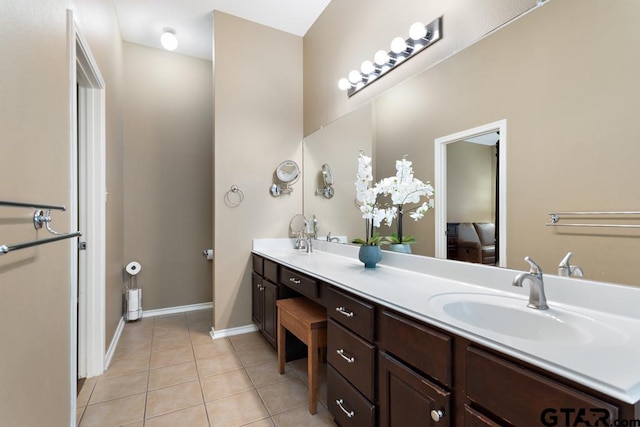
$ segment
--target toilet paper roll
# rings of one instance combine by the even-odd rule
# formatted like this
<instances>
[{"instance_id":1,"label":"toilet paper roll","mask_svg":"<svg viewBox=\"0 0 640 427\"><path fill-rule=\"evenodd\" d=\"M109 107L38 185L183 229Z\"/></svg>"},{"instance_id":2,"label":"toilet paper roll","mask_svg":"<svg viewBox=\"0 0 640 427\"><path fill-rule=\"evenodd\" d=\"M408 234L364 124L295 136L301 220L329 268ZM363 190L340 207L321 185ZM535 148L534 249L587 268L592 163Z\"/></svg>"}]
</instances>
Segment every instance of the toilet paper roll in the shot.
<instances>
[{"instance_id":1,"label":"toilet paper roll","mask_svg":"<svg viewBox=\"0 0 640 427\"><path fill-rule=\"evenodd\" d=\"M137 275L141 270L141 264L136 261L132 261L127 264L125 270L126 268L127 273L133 276Z\"/></svg>"},{"instance_id":2,"label":"toilet paper roll","mask_svg":"<svg viewBox=\"0 0 640 427\"><path fill-rule=\"evenodd\" d=\"M127 295L128 307L130 311L133 310L137 310L139 307L139 302L141 295L140 289L132 289L127 291Z\"/></svg>"}]
</instances>

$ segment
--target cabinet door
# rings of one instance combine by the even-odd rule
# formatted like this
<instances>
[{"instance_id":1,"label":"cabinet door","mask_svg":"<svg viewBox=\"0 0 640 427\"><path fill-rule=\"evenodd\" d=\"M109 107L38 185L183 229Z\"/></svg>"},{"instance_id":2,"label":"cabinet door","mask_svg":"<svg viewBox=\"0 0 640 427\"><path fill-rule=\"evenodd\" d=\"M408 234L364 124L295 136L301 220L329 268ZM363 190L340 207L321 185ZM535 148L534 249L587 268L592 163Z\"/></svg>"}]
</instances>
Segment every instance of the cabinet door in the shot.
<instances>
[{"instance_id":1,"label":"cabinet door","mask_svg":"<svg viewBox=\"0 0 640 427\"><path fill-rule=\"evenodd\" d=\"M384 352L379 352L379 391L380 413L380 426L385 427L438 426L451 426L451 416L449 409L450 393L429 381ZM432 417L432 413L439 415L439 420L435 421Z\"/></svg>"},{"instance_id":2,"label":"cabinet door","mask_svg":"<svg viewBox=\"0 0 640 427\"><path fill-rule=\"evenodd\" d=\"M263 314L263 334L267 340L271 342L272 345L276 345L277 321L277 309L276 305L277 295L277 286L264 279L262 282Z\"/></svg>"},{"instance_id":3,"label":"cabinet door","mask_svg":"<svg viewBox=\"0 0 640 427\"><path fill-rule=\"evenodd\" d=\"M262 330L263 309L262 294L262 278L255 273L252 273L252 318L253 322L258 326L258 330Z\"/></svg>"}]
</instances>

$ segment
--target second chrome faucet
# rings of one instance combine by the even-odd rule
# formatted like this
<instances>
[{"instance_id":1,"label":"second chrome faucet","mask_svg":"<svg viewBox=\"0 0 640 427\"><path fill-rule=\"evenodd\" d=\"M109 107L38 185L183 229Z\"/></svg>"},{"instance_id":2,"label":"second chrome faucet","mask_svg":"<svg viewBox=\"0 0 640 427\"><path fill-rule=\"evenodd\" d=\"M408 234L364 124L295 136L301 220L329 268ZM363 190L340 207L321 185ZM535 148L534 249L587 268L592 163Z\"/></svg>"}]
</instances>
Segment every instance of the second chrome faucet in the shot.
<instances>
[{"instance_id":1,"label":"second chrome faucet","mask_svg":"<svg viewBox=\"0 0 640 427\"><path fill-rule=\"evenodd\" d=\"M513 281L513 286L522 287L525 281L529 281L530 287L529 302L527 306L534 309L546 310L550 307L547 304L546 298L544 290L543 274L541 269L537 263L528 256L523 259L530 265L530 271L527 273L521 273L516 276Z\"/></svg>"}]
</instances>

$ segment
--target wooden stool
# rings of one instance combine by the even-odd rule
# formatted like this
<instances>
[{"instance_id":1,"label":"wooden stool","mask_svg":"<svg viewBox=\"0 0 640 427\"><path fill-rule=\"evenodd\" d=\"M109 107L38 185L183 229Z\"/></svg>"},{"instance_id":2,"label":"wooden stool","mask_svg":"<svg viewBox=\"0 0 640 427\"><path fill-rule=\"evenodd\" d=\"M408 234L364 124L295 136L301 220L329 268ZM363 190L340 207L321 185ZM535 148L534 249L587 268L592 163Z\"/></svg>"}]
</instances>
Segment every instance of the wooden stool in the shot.
<instances>
[{"instance_id":1,"label":"wooden stool","mask_svg":"<svg viewBox=\"0 0 640 427\"><path fill-rule=\"evenodd\" d=\"M318 349L322 349L326 355L327 337L327 317L325 308L306 298L302 297L277 300L278 316L278 326L277 347L279 367L279 373L283 375L285 367L285 335L287 329L308 346L308 362L309 400L309 411L312 415L317 413L318 384Z\"/></svg>"}]
</instances>

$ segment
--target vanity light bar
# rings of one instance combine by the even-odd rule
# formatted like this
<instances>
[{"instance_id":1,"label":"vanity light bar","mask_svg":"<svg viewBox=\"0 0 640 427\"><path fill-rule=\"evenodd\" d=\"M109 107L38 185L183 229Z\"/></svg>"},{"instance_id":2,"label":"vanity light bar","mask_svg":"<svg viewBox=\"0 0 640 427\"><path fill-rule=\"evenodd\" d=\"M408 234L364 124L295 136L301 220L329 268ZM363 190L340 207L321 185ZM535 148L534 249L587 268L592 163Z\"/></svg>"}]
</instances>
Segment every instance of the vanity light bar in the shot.
<instances>
[{"instance_id":1,"label":"vanity light bar","mask_svg":"<svg viewBox=\"0 0 640 427\"><path fill-rule=\"evenodd\" d=\"M442 16L425 26L422 22L417 22L412 25L409 30L409 36L406 40L401 37L397 37L392 40L390 51L379 50L374 56L373 61L369 60L365 60L361 65L360 70L352 70L347 77L339 80L338 87L342 90L346 90L349 97L353 96L357 92L425 49L442 38Z\"/></svg>"}]
</instances>

